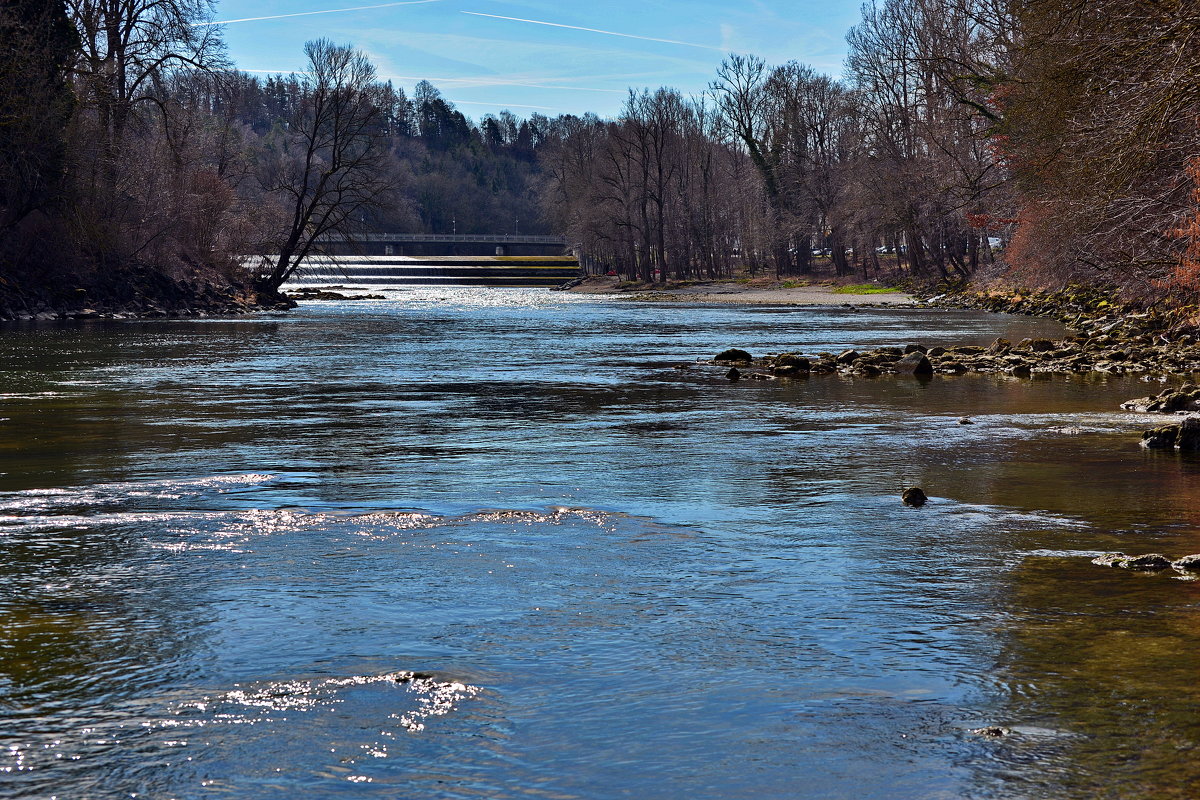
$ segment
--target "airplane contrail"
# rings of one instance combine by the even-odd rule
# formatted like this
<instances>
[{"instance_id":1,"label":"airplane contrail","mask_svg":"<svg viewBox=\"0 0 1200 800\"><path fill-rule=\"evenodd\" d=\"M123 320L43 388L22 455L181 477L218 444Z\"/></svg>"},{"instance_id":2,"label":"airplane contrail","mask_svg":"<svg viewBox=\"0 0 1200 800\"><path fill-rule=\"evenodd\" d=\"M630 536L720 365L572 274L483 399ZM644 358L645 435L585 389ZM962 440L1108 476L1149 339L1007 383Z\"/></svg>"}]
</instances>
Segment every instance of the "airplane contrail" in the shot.
<instances>
[{"instance_id":1,"label":"airplane contrail","mask_svg":"<svg viewBox=\"0 0 1200 800\"><path fill-rule=\"evenodd\" d=\"M699 48L720 51L724 52L722 48L700 44L667 39L650 37L590 28L556 23L467 11L460 11L460 13L503 20L523 22L527 23L596 33L613 36Z\"/></svg>"},{"instance_id":2,"label":"airplane contrail","mask_svg":"<svg viewBox=\"0 0 1200 800\"><path fill-rule=\"evenodd\" d=\"M443 0L404 0L400 2L392 2L374 5L304 12L276 15L209 22L192 23L192 27L212 26L255 21L271 20L294 17L384 8L390 7L441 2Z\"/></svg>"}]
</instances>

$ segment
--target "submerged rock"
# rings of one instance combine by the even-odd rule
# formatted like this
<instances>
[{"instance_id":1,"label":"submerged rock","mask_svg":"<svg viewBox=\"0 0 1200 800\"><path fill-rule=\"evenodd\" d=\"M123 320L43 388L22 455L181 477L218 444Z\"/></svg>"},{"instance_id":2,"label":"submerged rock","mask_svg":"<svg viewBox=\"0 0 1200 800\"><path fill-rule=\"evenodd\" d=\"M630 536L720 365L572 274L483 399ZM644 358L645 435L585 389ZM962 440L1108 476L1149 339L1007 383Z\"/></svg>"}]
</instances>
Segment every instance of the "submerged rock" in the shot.
<instances>
[{"instance_id":1,"label":"submerged rock","mask_svg":"<svg viewBox=\"0 0 1200 800\"><path fill-rule=\"evenodd\" d=\"M901 497L903 503L908 506L918 508L924 505L928 500L927 496L921 488L917 487L911 487L904 490Z\"/></svg>"},{"instance_id":2,"label":"submerged rock","mask_svg":"<svg viewBox=\"0 0 1200 800\"><path fill-rule=\"evenodd\" d=\"M1007 736L1013 733L1011 729L1001 726L985 726L985 727L969 730L973 734L990 738L999 738Z\"/></svg>"},{"instance_id":3,"label":"submerged rock","mask_svg":"<svg viewBox=\"0 0 1200 800\"><path fill-rule=\"evenodd\" d=\"M737 381L741 376L741 372L735 367L731 367L725 376L725 377L732 381Z\"/></svg>"}]
</instances>

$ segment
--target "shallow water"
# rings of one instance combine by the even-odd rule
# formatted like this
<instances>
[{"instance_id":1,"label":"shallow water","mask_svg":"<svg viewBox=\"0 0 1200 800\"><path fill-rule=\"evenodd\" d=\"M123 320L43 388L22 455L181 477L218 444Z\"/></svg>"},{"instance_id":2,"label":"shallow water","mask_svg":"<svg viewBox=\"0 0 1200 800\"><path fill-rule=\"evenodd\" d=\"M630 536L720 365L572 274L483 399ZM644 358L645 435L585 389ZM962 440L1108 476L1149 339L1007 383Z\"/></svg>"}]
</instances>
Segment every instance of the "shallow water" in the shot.
<instances>
[{"instance_id":1,"label":"shallow water","mask_svg":"<svg viewBox=\"0 0 1200 800\"><path fill-rule=\"evenodd\" d=\"M1057 333L1049 321L942 310L627 305L541 291L433 289L378 303L312 303L293 313L232 320L96 323L4 329L0 344L0 797L843 798L993 798L1190 797L1200 773L1200 582L1093 567L1088 558L1101 551L1200 553L1200 461L1137 447L1149 417L1119 412L1119 401L1160 389L1135 379L959 377L726 382L716 368L674 369L728 347L808 353L918 341L929 345ZM933 501L918 511L898 503L904 485L923 485ZM970 732L990 724L1013 730L999 739Z\"/></svg>"}]
</instances>

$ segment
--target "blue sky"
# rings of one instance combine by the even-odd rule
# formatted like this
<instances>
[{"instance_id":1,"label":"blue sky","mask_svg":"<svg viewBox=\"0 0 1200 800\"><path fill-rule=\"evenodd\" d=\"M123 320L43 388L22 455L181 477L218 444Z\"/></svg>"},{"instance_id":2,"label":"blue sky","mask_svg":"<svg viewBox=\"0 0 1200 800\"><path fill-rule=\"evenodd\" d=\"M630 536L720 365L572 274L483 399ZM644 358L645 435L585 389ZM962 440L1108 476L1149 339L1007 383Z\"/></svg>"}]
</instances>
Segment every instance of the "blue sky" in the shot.
<instances>
[{"instance_id":1,"label":"blue sky","mask_svg":"<svg viewBox=\"0 0 1200 800\"><path fill-rule=\"evenodd\" d=\"M545 0L420 0L403 4L382 0L218 0L216 20L231 21L223 27L229 53L239 69L264 73L303 70L303 42L320 37L356 46L368 54L382 76L408 91L422 78L430 81L463 112L474 119L507 108L518 115L596 112L606 117L617 113L629 88L672 86L688 94L703 91L723 57L731 51L756 54L775 64L797 59L831 75L840 75L847 29L858 21L860 0L614 0L564 3Z\"/></svg>"}]
</instances>

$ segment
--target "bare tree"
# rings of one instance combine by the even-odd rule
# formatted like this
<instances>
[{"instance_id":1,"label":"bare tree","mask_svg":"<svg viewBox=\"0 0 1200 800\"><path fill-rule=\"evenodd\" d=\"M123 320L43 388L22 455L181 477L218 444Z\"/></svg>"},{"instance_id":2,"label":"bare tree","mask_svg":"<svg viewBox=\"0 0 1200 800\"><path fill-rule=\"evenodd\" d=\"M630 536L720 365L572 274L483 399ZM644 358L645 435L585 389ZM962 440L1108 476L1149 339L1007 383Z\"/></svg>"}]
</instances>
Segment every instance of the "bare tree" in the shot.
<instances>
[{"instance_id":1,"label":"bare tree","mask_svg":"<svg viewBox=\"0 0 1200 800\"><path fill-rule=\"evenodd\" d=\"M282 217L280 235L266 243L270 255L263 258L256 280L265 291L276 291L296 270L307 257L320 251L323 242L348 232L358 215L379 205L389 188L382 166L385 123L380 108L380 86L375 80L375 69L361 52L323 39L306 43L305 50L310 65L301 80L304 95L286 129L278 126L266 136L259 158L259 178L262 188L279 202Z\"/></svg>"}]
</instances>

